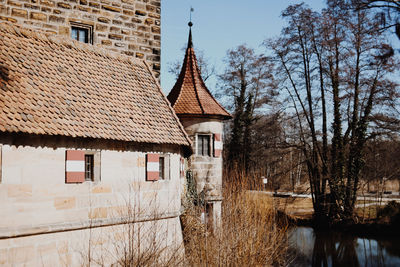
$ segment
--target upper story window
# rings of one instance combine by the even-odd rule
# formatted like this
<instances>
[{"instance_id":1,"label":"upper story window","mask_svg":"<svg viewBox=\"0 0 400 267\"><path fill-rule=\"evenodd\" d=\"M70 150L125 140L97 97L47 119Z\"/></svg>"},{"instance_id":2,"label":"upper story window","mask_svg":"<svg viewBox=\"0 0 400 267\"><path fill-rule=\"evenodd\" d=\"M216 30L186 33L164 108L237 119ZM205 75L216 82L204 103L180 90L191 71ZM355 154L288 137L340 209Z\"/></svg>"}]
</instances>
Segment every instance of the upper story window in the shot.
<instances>
[{"instance_id":1,"label":"upper story window","mask_svg":"<svg viewBox=\"0 0 400 267\"><path fill-rule=\"evenodd\" d=\"M211 136L209 135L200 135L200 133L197 137L197 155L205 156L209 156L211 155L210 151L211 151L210 143Z\"/></svg>"},{"instance_id":2,"label":"upper story window","mask_svg":"<svg viewBox=\"0 0 400 267\"><path fill-rule=\"evenodd\" d=\"M92 44L92 31L93 27L89 25L78 23L71 23L71 38L81 42L88 43Z\"/></svg>"}]
</instances>

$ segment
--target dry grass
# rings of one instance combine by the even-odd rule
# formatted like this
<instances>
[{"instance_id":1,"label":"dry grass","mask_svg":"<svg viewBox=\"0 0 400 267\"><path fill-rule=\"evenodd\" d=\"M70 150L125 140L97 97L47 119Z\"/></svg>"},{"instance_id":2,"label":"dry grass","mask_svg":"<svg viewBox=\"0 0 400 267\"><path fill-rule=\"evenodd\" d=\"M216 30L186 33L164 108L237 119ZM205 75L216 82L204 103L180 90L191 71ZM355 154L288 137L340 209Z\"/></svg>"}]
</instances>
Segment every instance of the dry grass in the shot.
<instances>
[{"instance_id":1,"label":"dry grass","mask_svg":"<svg viewBox=\"0 0 400 267\"><path fill-rule=\"evenodd\" d=\"M195 208L188 209L183 217L186 264L192 266L282 266L286 264L285 259L287 246L286 231L287 224L280 219L272 204L272 198L268 198L260 197L256 194L252 194L240 187L225 185L224 198L222 209L222 225L220 229L213 232L202 224L199 220L199 210Z\"/></svg>"}]
</instances>

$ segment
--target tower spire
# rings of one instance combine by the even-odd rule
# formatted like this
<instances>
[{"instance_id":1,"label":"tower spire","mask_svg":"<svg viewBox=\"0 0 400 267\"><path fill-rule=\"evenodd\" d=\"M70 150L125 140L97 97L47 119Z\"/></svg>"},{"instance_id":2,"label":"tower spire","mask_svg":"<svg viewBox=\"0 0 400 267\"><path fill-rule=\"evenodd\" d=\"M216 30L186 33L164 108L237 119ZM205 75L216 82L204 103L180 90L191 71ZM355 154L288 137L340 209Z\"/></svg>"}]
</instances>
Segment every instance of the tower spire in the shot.
<instances>
[{"instance_id":1,"label":"tower spire","mask_svg":"<svg viewBox=\"0 0 400 267\"><path fill-rule=\"evenodd\" d=\"M185 116L215 118L224 120L232 117L216 100L206 86L202 78L193 47L191 27L192 28L193 24L190 15L190 20L188 24L189 28L188 46L186 50L185 56L179 76L174 86L167 97L178 116ZM190 14L194 11L191 7Z\"/></svg>"},{"instance_id":2,"label":"tower spire","mask_svg":"<svg viewBox=\"0 0 400 267\"><path fill-rule=\"evenodd\" d=\"M188 44L188 48L192 48L193 46L192 40L192 36L191 27L193 26L192 19L192 13L194 10L191 6L190 11L190 20L188 24L189 28L189 33Z\"/></svg>"}]
</instances>

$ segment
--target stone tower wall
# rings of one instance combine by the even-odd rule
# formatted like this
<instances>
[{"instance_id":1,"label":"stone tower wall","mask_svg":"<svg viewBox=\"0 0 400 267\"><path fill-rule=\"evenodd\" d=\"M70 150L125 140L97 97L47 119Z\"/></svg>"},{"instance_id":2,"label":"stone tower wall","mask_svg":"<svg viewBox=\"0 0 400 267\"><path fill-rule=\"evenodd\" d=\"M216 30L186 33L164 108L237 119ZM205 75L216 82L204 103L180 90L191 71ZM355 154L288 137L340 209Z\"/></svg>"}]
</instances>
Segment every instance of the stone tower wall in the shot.
<instances>
[{"instance_id":1,"label":"stone tower wall","mask_svg":"<svg viewBox=\"0 0 400 267\"><path fill-rule=\"evenodd\" d=\"M93 44L105 47L105 48L131 56L146 60L153 68L156 77L159 77L160 65L160 59L161 37L160 33L161 21L161 0L0 0L0 21L7 21L19 24L29 28L38 29L64 36L70 37L71 31L71 23L82 23L92 27L93 31Z\"/></svg>"},{"instance_id":2,"label":"stone tower wall","mask_svg":"<svg viewBox=\"0 0 400 267\"><path fill-rule=\"evenodd\" d=\"M194 177L197 183L197 191L200 192L203 190L207 179L220 193L222 188L222 157L204 156L197 155L196 146L196 134L223 134L223 123L218 120L205 119L197 118L180 118L181 122L183 125L189 137L192 141L194 154L190 157L189 162L189 167L193 172ZM222 194L220 197L222 198Z\"/></svg>"}]
</instances>

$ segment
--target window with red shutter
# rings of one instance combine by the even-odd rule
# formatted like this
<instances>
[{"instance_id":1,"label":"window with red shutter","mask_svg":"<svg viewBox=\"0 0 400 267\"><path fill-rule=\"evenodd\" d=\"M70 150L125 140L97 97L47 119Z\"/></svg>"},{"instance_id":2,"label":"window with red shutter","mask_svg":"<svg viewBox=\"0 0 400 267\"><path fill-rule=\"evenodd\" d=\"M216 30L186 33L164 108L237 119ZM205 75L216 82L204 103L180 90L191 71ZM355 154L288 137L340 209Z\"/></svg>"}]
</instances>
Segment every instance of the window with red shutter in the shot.
<instances>
[{"instance_id":1,"label":"window with red shutter","mask_svg":"<svg viewBox=\"0 0 400 267\"><path fill-rule=\"evenodd\" d=\"M66 173L65 182L68 183L82 183L88 181L96 182L100 181L100 162L101 156L100 151L76 150L66 150L66 156L65 169Z\"/></svg>"}]
</instances>

